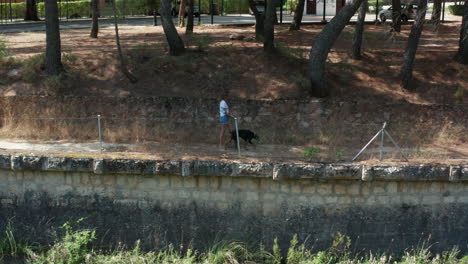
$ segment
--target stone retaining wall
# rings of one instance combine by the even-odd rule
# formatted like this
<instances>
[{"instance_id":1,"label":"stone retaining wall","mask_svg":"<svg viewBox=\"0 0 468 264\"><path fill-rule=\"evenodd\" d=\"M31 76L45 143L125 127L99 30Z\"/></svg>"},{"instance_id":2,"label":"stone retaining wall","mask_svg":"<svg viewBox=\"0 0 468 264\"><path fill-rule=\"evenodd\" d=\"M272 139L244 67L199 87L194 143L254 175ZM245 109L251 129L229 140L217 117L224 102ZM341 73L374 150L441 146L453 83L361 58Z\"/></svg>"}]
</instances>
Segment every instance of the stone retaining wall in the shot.
<instances>
[{"instance_id":1,"label":"stone retaining wall","mask_svg":"<svg viewBox=\"0 0 468 264\"><path fill-rule=\"evenodd\" d=\"M139 238L145 248L161 247L170 243L189 245L198 248L210 246L222 239L237 240L270 246L274 238L278 237L282 248L286 248L293 234L297 233L300 239L316 250L330 246L332 233L341 232L351 237L354 249L399 252L420 244L429 237L434 251L442 251L457 245L464 252L468 248L468 165L450 166L369 166L354 164L317 164L249 163L201 161L122 160L33 156L0 155L0 227L4 228L7 219L11 219L16 229L22 236L41 243L53 239L53 231L64 222L86 217L80 226L97 228L100 246L114 245L119 241L131 245Z\"/></svg>"}]
</instances>

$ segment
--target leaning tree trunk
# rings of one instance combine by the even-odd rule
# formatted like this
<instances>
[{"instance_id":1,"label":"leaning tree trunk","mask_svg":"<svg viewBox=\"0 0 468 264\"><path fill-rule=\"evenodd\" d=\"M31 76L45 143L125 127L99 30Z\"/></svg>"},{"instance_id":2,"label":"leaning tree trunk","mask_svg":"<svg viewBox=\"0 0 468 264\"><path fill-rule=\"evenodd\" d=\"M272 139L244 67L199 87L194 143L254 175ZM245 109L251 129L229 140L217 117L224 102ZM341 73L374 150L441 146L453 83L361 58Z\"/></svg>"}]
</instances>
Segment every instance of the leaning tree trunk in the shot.
<instances>
[{"instance_id":1,"label":"leaning tree trunk","mask_svg":"<svg viewBox=\"0 0 468 264\"><path fill-rule=\"evenodd\" d=\"M92 13L92 26L90 36L92 38L98 38L98 34L99 28L98 24L99 10L99 0L93 0L91 1Z\"/></svg>"},{"instance_id":2,"label":"leaning tree trunk","mask_svg":"<svg viewBox=\"0 0 468 264\"><path fill-rule=\"evenodd\" d=\"M265 22L264 27L264 49L266 52L270 52L274 51L274 30L275 20L276 6L274 2L276 0L268 0L267 5Z\"/></svg>"},{"instance_id":3,"label":"leaning tree trunk","mask_svg":"<svg viewBox=\"0 0 468 264\"><path fill-rule=\"evenodd\" d=\"M462 64L468 65L468 0L465 0L463 18L461 27L459 45L459 49L455 57L456 61Z\"/></svg>"},{"instance_id":4,"label":"leaning tree trunk","mask_svg":"<svg viewBox=\"0 0 468 264\"><path fill-rule=\"evenodd\" d=\"M258 12L258 11L255 5L254 0L248 0L249 7L252 11L254 13L255 19L256 20L255 27L256 41L262 41L264 38L264 23L265 17L263 13Z\"/></svg>"},{"instance_id":5,"label":"leaning tree trunk","mask_svg":"<svg viewBox=\"0 0 468 264\"><path fill-rule=\"evenodd\" d=\"M324 28L315 39L313 43L313 48L311 49L309 61L309 74L311 82L311 95L318 97L325 97L329 95L329 90L324 80L325 69L325 65L329 50L353 15L361 4L363 0L354 0L350 3L345 5L339 12Z\"/></svg>"},{"instance_id":6,"label":"leaning tree trunk","mask_svg":"<svg viewBox=\"0 0 468 264\"><path fill-rule=\"evenodd\" d=\"M187 0L181 0L181 1L179 9L178 26L181 27L185 27L185 14L186 4Z\"/></svg>"},{"instance_id":7,"label":"leaning tree trunk","mask_svg":"<svg viewBox=\"0 0 468 264\"><path fill-rule=\"evenodd\" d=\"M117 19L117 12L115 2L115 0L113 0L112 3L114 19L115 32L116 42L117 49L122 73L128 78L131 83L135 83L138 81L136 77L129 71L124 57L122 51L120 43L119 31Z\"/></svg>"},{"instance_id":8,"label":"leaning tree trunk","mask_svg":"<svg viewBox=\"0 0 468 264\"><path fill-rule=\"evenodd\" d=\"M296 6L294 17L289 29L290 30L299 30L300 28L303 15L304 8L305 4L305 0L298 0L298 2Z\"/></svg>"},{"instance_id":9,"label":"leaning tree trunk","mask_svg":"<svg viewBox=\"0 0 468 264\"><path fill-rule=\"evenodd\" d=\"M362 59L362 37L364 30L364 26L366 13L368 5L368 1L367 0L363 0L363 1L359 10L358 19L357 23L356 24L356 28L352 44L352 55L353 59L358 60Z\"/></svg>"},{"instance_id":10,"label":"leaning tree trunk","mask_svg":"<svg viewBox=\"0 0 468 264\"><path fill-rule=\"evenodd\" d=\"M399 0L392 0L392 30L396 32L400 32L401 30L401 1Z\"/></svg>"},{"instance_id":11,"label":"leaning tree trunk","mask_svg":"<svg viewBox=\"0 0 468 264\"><path fill-rule=\"evenodd\" d=\"M194 0L187 0L188 8L187 17L187 21L186 34L190 34L193 33L194 21L194 16L193 12L194 8Z\"/></svg>"},{"instance_id":12,"label":"leaning tree trunk","mask_svg":"<svg viewBox=\"0 0 468 264\"><path fill-rule=\"evenodd\" d=\"M45 61L46 71L48 75L53 76L57 76L63 71L63 67L61 61L61 45L59 24L57 0L45 0L46 32L46 54Z\"/></svg>"},{"instance_id":13,"label":"leaning tree trunk","mask_svg":"<svg viewBox=\"0 0 468 264\"><path fill-rule=\"evenodd\" d=\"M170 55L175 56L182 54L185 50L184 44L177 31L172 20L170 6L170 0L161 0L161 20L163 28L170 50Z\"/></svg>"},{"instance_id":14,"label":"leaning tree trunk","mask_svg":"<svg viewBox=\"0 0 468 264\"><path fill-rule=\"evenodd\" d=\"M427 7L427 0L419 0L418 4L418 8L415 22L412 27L408 40L407 46L404 55L404 59L400 74L401 78L401 87L407 90L413 78L412 74L413 64L417 49L419 40L423 29Z\"/></svg>"},{"instance_id":15,"label":"leaning tree trunk","mask_svg":"<svg viewBox=\"0 0 468 264\"><path fill-rule=\"evenodd\" d=\"M26 0L26 5L24 21L38 21L39 19L37 9L36 0Z\"/></svg>"},{"instance_id":16,"label":"leaning tree trunk","mask_svg":"<svg viewBox=\"0 0 468 264\"><path fill-rule=\"evenodd\" d=\"M442 0L434 0L433 3L433 9L431 17L431 22L435 25L439 25L440 23L441 16L442 4Z\"/></svg>"}]
</instances>

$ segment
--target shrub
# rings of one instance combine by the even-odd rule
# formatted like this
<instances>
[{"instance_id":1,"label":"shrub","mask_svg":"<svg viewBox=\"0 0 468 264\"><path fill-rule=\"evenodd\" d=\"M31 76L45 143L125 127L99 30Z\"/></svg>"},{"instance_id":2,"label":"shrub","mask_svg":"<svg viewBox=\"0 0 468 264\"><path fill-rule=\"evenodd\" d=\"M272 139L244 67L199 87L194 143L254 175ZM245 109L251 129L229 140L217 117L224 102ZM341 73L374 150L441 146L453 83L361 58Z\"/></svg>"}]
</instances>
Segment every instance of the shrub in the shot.
<instances>
[{"instance_id":1,"label":"shrub","mask_svg":"<svg viewBox=\"0 0 468 264\"><path fill-rule=\"evenodd\" d=\"M22 66L23 78L27 81L31 81L36 79L38 74L39 75L44 71L45 67L45 55L43 54L38 54L24 60Z\"/></svg>"},{"instance_id":2,"label":"shrub","mask_svg":"<svg viewBox=\"0 0 468 264\"><path fill-rule=\"evenodd\" d=\"M88 247L91 242L95 240L95 231L88 230L78 231L74 231L70 223L68 221L60 227L65 230L65 235L60 240L55 243L51 249L47 251L44 255L38 257L36 256L33 263L41 264L52 263L75 264L80 264L85 262L86 257L88 254ZM81 218L78 222L82 221Z\"/></svg>"},{"instance_id":3,"label":"shrub","mask_svg":"<svg viewBox=\"0 0 468 264\"><path fill-rule=\"evenodd\" d=\"M0 35L0 61L6 58L9 54L8 48L6 44L6 42Z\"/></svg>"},{"instance_id":4,"label":"shrub","mask_svg":"<svg viewBox=\"0 0 468 264\"><path fill-rule=\"evenodd\" d=\"M11 3L11 5L6 3L1 3L0 6L0 10L5 10L7 18L9 18L10 16L10 8L11 6L11 18L16 19L20 18L24 18L26 8L25 7L25 2L21 2L23 3Z\"/></svg>"},{"instance_id":5,"label":"shrub","mask_svg":"<svg viewBox=\"0 0 468 264\"><path fill-rule=\"evenodd\" d=\"M304 157L312 157L316 155L316 154L320 152L320 150L316 148L309 148L305 150L304 149L303 156Z\"/></svg>"},{"instance_id":6,"label":"shrub","mask_svg":"<svg viewBox=\"0 0 468 264\"><path fill-rule=\"evenodd\" d=\"M281 264L282 262L282 256L281 254L279 245L278 240L279 239L275 238L272 250L273 251L273 255L271 259L271 264Z\"/></svg>"},{"instance_id":7,"label":"shrub","mask_svg":"<svg viewBox=\"0 0 468 264\"><path fill-rule=\"evenodd\" d=\"M132 1L124 0L117 0L116 5L117 8L120 14L131 15L152 15L153 13L153 9L159 10L160 6L159 1L155 0L130 0Z\"/></svg>"},{"instance_id":8,"label":"shrub","mask_svg":"<svg viewBox=\"0 0 468 264\"><path fill-rule=\"evenodd\" d=\"M463 16L464 10L464 5L452 5L448 7L449 11L452 15L461 16Z\"/></svg>"},{"instance_id":9,"label":"shrub","mask_svg":"<svg viewBox=\"0 0 468 264\"><path fill-rule=\"evenodd\" d=\"M299 264L303 263L312 257L312 255L310 251L306 249L304 244L298 245L298 238L296 233L291 240L290 242L290 246L287 253L287 259L286 263L289 264Z\"/></svg>"},{"instance_id":10,"label":"shrub","mask_svg":"<svg viewBox=\"0 0 468 264\"><path fill-rule=\"evenodd\" d=\"M11 221L8 221L5 232L4 231L3 236L0 236L0 259L5 256L9 256L13 257L25 255L29 253L30 249L30 247L27 242L20 240L19 241L15 238L14 234L14 230L10 222Z\"/></svg>"},{"instance_id":11,"label":"shrub","mask_svg":"<svg viewBox=\"0 0 468 264\"><path fill-rule=\"evenodd\" d=\"M62 17L68 16L69 17L73 17L77 16L82 17L90 17L91 11L91 1L89 0L86 0L82 1L75 1L71 2L67 1L68 2L61 1L63 2L58 2L59 11L59 15ZM41 17L45 17L45 9L44 2L42 2L37 4L38 14Z\"/></svg>"}]
</instances>

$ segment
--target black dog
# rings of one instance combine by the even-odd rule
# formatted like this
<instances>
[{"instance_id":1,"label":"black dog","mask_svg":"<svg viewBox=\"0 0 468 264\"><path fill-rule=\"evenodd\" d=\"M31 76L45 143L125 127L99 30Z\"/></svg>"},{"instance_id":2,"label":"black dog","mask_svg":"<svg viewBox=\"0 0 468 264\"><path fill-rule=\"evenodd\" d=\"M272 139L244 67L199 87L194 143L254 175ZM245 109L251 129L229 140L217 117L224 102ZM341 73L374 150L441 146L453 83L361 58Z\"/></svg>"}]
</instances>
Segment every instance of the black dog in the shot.
<instances>
[{"instance_id":1,"label":"black dog","mask_svg":"<svg viewBox=\"0 0 468 264\"><path fill-rule=\"evenodd\" d=\"M252 141L254 139L259 140L259 136L250 130L243 129L239 129L241 130L238 130L239 136L239 138L241 138L245 141L251 144L253 144ZM234 130L232 131L231 132L231 138L230 142L233 141L236 145L237 143L236 131Z\"/></svg>"}]
</instances>

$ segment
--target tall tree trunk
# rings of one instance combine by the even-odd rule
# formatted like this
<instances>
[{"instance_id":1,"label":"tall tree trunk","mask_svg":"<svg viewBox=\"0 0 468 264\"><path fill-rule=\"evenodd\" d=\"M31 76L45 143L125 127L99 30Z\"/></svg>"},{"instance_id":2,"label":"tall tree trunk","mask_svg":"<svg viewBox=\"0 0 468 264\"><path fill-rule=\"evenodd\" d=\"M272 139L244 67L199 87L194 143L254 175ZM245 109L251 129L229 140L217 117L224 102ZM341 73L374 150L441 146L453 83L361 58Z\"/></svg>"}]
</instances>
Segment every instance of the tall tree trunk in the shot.
<instances>
[{"instance_id":1,"label":"tall tree trunk","mask_svg":"<svg viewBox=\"0 0 468 264\"><path fill-rule=\"evenodd\" d=\"M433 3L433 9L431 17L431 20L434 25L438 25L440 22L441 16L442 4L442 0L434 0Z\"/></svg>"},{"instance_id":2,"label":"tall tree trunk","mask_svg":"<svg viewBox=\"0 0 468 264\"><path fill-rule=\"evenodd\" d=\"M255 19L256 20L255 27L256 41L262 41L264 38L264 23L265 17L263 13L258 12L258 11L255 5L254 0L248 0L249 7L252 11L254 13Z\"/></svg>"},{"instance_id":3,"label":"tall tree trunk","mask_svg":"<svg viewBox=\"0 0 468 264\"><path fill-rule=\"evenodd\" d=\"M364 30L364 26L366 13L368 5L368 1L367 0L363 0L363 1L359 10L358 19L357 23L356 24L356 28L352 44L352 55L353 59L358 60L362 59L362 37Z\"/></svg>"},{"instance_id":4,"label":"tall tree trunk","mask_svg":"<svg viewBox=\"0 0 468 264\"><path fill-rule=\"evenodd\" d=\"M289 30L299 30L300 28L303 15L304 8L305 4L305 0L298 0L295 11L293 20L290 26Z\"/></svg>"},{"instance_id":5,"label":"tall tree trunk","mask_svg":"<svg viewBox=\"0 0 468 264\"><path fill-rule=\"evenodd\" d=\"M92 38L98 38L99 24L98 26L99 8L99 0L93 0L91 1L92 13L92 26L90 36Z\"/></svg>"},{"instance_id":6,"label":"tall tree trunk","mask_svg":"<svg viewBox=\"0 0 468 264\"><path fill-rule=\"evenodd\" d=\"M401 1L399 0L392 0L392 30L396 32L400 32L401 30Z\"/></svg>"},{"instance_id":7,"label":"tall tree trunk","mask_svg":"<svg viewBox=\"0 0 468 264\"><path fill-rule=\"evenodd\" d=\"M26 21L38 21L39 19L37 9L36 0L26 0L25 18L23 19Z\"/></svg>"},{"instance_id":8,"label":"tall tree trunk","mask_svg":"<svg viewBox=\"0 0 468 264\"><path fill-rule=\"evenodd\" d=\"M184 44L177 31L174 25L171 15L170 0L161 0L161 21L170 50L170 55L175 56L182 54L185 50Z\"/></svg>"},{"instance_id":9,"label":"tall tree trunk","mask_svg":"<svg viewBox=\"0 0 468 264\"><path fill-rule=\"evenodd\" d=\"M339 12L323 29L315 39L310 53L309 64L309 74L311 82L311 95L318 97L325 97L329 95L329 90L324 80L325 68L326 60L330 49L340 34L343 29L360 6L363 0L353 0L352 2L345 5Z\"/></svg>"},{"instance_id":10,"label":"tall tree trunk","mask_svg":"<svg viewBox=\"0 0 468 264\"><path fill-rule=\"evenodd\" d=\"M415 22L412 27L408 40L407 46L404 55L403 68L402 66L400 74L401 78L401 87L407 90L413 78L412 77L413 64L417 49L419 41L423 28L427 7L427 0L418 0L418 9Z\"/></svg>"},{"instance_id":11,"label":"tall tree trunk","mask_svg":"<svg viewBox=\"0 0 468 264\"><path fill-rule=\"evenodd\" d=\"M181 0L181 3L179 9L178 26L180 27L184 27L185 25L185 12L187 0Z\"/></svg>"},{"instance_id":12,"label":"tall tree trunk","mask_svg":"<svg viewBox=\"0 0 468 264\"><path fill-rule=\"evenodd\" d=\"M116 42L117 49L122 73L128 78L131 83L135 83L138 81L136 77L129 71L124 57L122 51L120 43L119 31L117 19L117 8L116 10L115 0L113 0L112 3L114 19L115 32Z\"/></svg>"},{"instance_id":13,"label":"tall tree trunk","mask_svg":"<svg viewBox=\"0 0 468 264\"><path fill-rule=\"evenodd\" d=\"M264 50L268 52L270 52L274 51L274 30L275 20L276 6L274 0L268 0L267 5L266 11L266 15L264 27Z\"/></svg>"},{"instance_id":14,"label":"tall tree trunk","mask_svg":"<svg viewBox=\"0 0 468 264\"><path fill-rule=\"evenodd\" d=\"M456 61L462 64L468 65L468 0L465 0L463 18L461 27L459 45L459 49L455 57Z\"/></svg>"},{"instance_id":15,"label":"tall tree trunk","mask_svg":"<svg viewBox=\"0 0 468 264\"><path fill-rule=\"evenodd\" d=\"M188 8L187 21L186 34L190 34L193 33L194 21L194 16L193 12L194 8L194 0L187 0L188 2Z\"/></svg>"},{"instance_id":16,"label":"tall tree trunk","mask_svg":"<svg viewBox=\"0 0 468 264\"><path fill-rule=\"evenodd\" d=\"M46 32L46 54L45 61L46 71L48 75L53 76L59 75L63 71L63 67L61 61L61 45L59 24L57 0L45 0Z\"/></svg>"}]
</instances>

